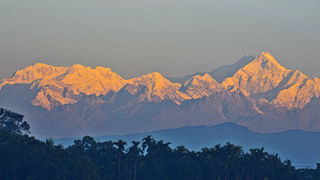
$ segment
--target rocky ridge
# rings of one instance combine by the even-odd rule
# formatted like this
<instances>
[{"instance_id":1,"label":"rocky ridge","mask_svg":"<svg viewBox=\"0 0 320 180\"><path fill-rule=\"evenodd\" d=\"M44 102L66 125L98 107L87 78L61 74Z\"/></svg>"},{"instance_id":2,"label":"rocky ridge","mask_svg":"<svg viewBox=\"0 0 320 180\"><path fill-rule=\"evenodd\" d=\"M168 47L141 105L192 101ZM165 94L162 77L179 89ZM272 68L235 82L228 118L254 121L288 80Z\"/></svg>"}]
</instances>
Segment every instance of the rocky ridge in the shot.
<instances>
[{"instance_id":1,"label":"rocky ridge","mask_svg":"<svg viewBox=\"0 0 320 180\"><path fill-rule=\"evenodd\" d=\"M107 129L101 125L102 131L115 126L121 126L121 121L130 121L130 118L145 123L145 127L135 127L139 129L131 132L142 131L144 128L156 126L163 128L180 126L206 124L214 124L227 121L238 122L256 131L275 131L298 128L315 130L320 129L320 118L316 110L319 104L320 88L320 79L316 77L310 77L297 70L289 70L284 67L268 52L263 52L255 57L246 55L233 65L223 66L211 72L194 74L185 81L180 83L171 81L160 73L156 72L129 79L123 78L109 68L99 67L94 68L77 65L66 67L59 67L38 63L17 71L13 76L0 82L0 96L7 102L16 102L12 88L20 93L19 88L21 89L21 96L43 116L50 115L55 119L56 111L68 115L73 114L75 115L67 118L79 123L79 127L90 130L91 123L95 124L95 128L99 127L99 123L106 124ZM266 124L265 130L259 127L263 121L267 124L271 123L269 128ZM272 125L276 121L280 121L285 125L277 127ZM26 91L30 91L28 96L22 96ZM18 101L17 106L24 108Z\"/></svg>"}]
</instances>

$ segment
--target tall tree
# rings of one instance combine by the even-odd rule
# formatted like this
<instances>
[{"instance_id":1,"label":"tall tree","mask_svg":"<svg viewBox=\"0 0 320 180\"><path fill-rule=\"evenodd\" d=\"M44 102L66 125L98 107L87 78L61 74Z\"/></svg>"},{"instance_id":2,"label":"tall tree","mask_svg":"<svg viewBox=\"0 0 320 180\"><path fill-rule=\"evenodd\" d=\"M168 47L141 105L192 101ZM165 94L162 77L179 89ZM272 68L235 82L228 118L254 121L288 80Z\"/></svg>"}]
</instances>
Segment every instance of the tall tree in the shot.
<instances>
[{"instance_id":1,"label":"tall tree","mask_svg":"<svg viewBox=\"0 0 320 180\"><path fill-rule=\"evenodd\" d=\"M0 108L0 130L6 131L11 133L20 134L29 134L30 132L30 126L27 122L23 120L24 116L20 114L16 113L6 109Z\"/></svg>"}]
</instances>

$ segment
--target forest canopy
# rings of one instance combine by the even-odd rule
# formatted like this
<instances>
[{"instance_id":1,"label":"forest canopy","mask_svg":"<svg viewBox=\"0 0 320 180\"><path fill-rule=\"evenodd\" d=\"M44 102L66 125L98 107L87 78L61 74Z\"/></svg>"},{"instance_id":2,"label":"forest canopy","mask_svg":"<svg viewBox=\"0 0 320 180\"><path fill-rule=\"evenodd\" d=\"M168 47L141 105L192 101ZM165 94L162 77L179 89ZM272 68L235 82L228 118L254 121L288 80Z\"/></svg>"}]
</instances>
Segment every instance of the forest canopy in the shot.
<instances>
[{"instance_id":1,"label":"forest canopy","mask_svg":"<svg viewBox=\"0 0 320 180\"><path fill-rule=\"evenodd\" d=\"M224 145L219 144L213 147L208 147L204 148L199 151L191 151L183 146L171 147L169 142L154 139L150 136L145 137L140 141L134 141L129 143L122 140L99 142L92 137L86 136L79 140L75 140L71 146L65 148L61 145L55 145L52 139L48 139L43 142L24 133L29 130L28 125L24 125L23 116L22 117L10 111L0 109L0 117L5 118L5 123L1 118L0 141L0 179L85 179L126 180L174 180L178 179L189 180L197 180L220 179L228 180L239 179L253 180L260 179L320 179L320 165L318 164L317 169L297 169L293 167L290 160L282 161L278 155L265 152L263 148L250 149L247 153L239 146L228 143ZM6 126L2 124L16 124L13 129L11 125ZM10 115L3 116L4 112L9 112ZM7 123L12 120L16 122Z\"/></svg>"}]
</instances>

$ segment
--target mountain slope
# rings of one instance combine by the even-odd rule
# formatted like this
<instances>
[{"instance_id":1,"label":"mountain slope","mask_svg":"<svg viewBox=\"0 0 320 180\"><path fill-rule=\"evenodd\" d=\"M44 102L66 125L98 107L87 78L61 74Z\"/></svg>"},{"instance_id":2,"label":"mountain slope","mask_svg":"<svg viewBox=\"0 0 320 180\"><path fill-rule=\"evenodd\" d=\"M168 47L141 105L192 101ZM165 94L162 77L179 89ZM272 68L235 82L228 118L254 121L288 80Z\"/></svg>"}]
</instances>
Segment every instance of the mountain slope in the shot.
<instances>
[{"instance_id":1,"label":"mountain slope","mask_svg":"<svg viewBox=\"0 0 320 180\"><path fill-rule=\"evenodd\" d=\"M317 79L308 77L299 71L289 70L280 65L276 59L268 52L263 52L258 56L254 60L237 71L233 76L226 79L222 82L222 86L229 91L240 89L246 92L249 96L261 101L266 101L280 107L285 107L289 109L296 108L303 108L308 103L309 103L312 97L318 97L319 82Z\"/></svg>"},{"instance_id":2,"label":"mountain slope","mask_svg":"<svg viewBox=\"0 0 320 180\"><path fill-rule=\"evenodd\" d=\"M138 90L138 89L142 88L146 88L145 89L144 93L140 95L140 97L141 101L146 100L149 102L159 102L165 100L171 100L176 103L179 104L186 99L190 99L189 97L179 91L178 91L182 85L178 83L173 83L167 79L163 77L160 73L156 72L155 72L136 78L135 78L128 80L128 84L125 88L129 93L133 94L137 94Z\"/></svg>"},{"instance_id":3,"label":"mountain slope","mask_svg":"<svg viewBox=\"0 0 320 180\"><path fill-rule=\"evenodd\" d=\"M37 95L33 101L33 105L42 107L49 110L53 107L68 104L73 104L78 102L77 97L82 94L87 95L104 95L111 91L117 91L123 87L127 82L120 76L113 72L108 68L98 67L94 69L80 65L74 65L70 67L56 67L44 64L37 63L37 64L30 66L16 72L11 78L3 80L3 81L0 85L0 89L6 85L21 84L29 84L31 90L37 91Z\"/></svg>"},{"instance_id":4,"label":"mountain slope","mask_svg":"<svg viewBox=\"0 0 320 180\"><path fill-rule=\"evenodd\" d=\"M256 58L253 56L246 55L244 56L234 64L230 65L225 65L218 68L210 72L209 74L220 83L224 80L229 77L232 77L238 70L242 68L246 65L254 60Z\"/></svg>"},{"instance_id":5,"label":"mountain slope","mask_svg":"<svg viewBox=\"0 0 320 180\"><path fill-rule=\"evenodd\" d=\"M318 112L320 95L320 79L315 77L309 77L297 70L289 70L284 67L268 52L263 52L256 57L246 56L233 65L223 66L209 73L202 73L190 76L183 84L172 82L159 73L155 72L130 79L124 79L109 68L99 67L94 68L77 65L66 67L57 67L38 63L17 71L12 77L2 80L0 84L0 107L13 108L17 111L25 114L33 128L35 134L44 135L49 134L53 136L71 136L79 134L119 134L198 125L213 125L225 122L235 122L245 126L254 131L261 132L276 132L293 129L320 131L320 116Z\"/></svg>"},{"instance_id":6,"label":"mountain slope","mask_svg":"<svg viewBox=\"0 0 320 180\"><path fill-rule=\"evenodd\" d=\"M182 84L186 82L186 81L190 79L194 76L198 75L202 76L206 73L212 76L216 81L220 83L228 77L230 77L234 75L238 70L242 68L250 62L254 60L255 58L254 56L246 55L245 55L235 63L230 65L224 65L215 69L210 72L200 72L189 75L187 75L183 77L172 77L168 78L170 81L177 82Z\"/></svg>"},{"instance_id":7,"label":"mountain slope","mask_svg":"<svg viewBox=\"0 0 320 180\"><path fill-rule=\"evenodd\" d=\"M184 83L183 87L179 90L193 99L194 99L203 98L201 97L207 96L207 97L217 92L221 91L221 87L222 88L220 84L208 74L207 73L203 75L196 75Z\"/></svg>"}]
</instances>

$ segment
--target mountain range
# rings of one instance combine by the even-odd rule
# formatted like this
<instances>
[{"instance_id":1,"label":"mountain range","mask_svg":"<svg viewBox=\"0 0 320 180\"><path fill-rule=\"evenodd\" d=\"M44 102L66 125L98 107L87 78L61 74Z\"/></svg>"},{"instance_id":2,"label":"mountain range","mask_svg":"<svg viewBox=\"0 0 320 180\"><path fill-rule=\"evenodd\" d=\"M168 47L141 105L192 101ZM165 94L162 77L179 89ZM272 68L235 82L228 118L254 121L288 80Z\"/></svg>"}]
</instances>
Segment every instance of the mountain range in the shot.
<instances>
[{"instance_id":1,"label":"mountain range","mask_svg":"<svg viewBox=\"0 0 320 180\"><path fill-rule=\"evenodd\" d=\"M0 81L0 106L23 113L31 125L33 134L41 136L64 137L70 136L119 134L134 133L189 126L204 125L213 125L228 122L233 122L244 126L255 132L266 133L297 129L311 131L320 131L320 79L316 77L309 77L298 70L290 70L280 65L278 61L268 52L262 52L256 57L246 55L233 65L227 65L206 73L197 73L181 78L167 78L156 72L129 79L123 78L109 68L99 67L94 68L77 65L66 67L59 67L38 63L17 71L9 78Z\"/></svg>"}]
</instances>

